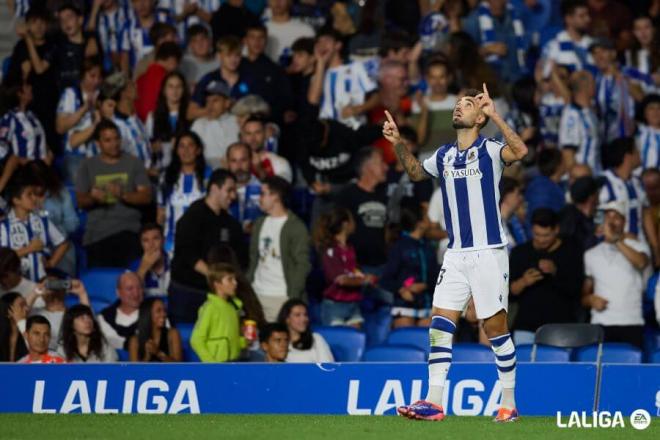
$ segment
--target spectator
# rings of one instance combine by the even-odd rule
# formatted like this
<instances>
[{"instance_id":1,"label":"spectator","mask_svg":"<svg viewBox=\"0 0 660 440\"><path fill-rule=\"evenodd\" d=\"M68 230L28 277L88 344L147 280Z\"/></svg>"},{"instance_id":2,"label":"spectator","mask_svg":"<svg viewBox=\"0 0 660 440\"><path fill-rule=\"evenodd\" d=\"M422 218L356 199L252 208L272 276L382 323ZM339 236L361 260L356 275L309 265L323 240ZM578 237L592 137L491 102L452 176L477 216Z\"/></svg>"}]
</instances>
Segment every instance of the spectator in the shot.
<instances>
[{"instance_id":1,"label":"spectator","mask_svg":"<svg viewBox=\"0 0 660 440\"><path fill-rule=\"evenodd\" d=\"M136 334L130 337L128 344L129 358L131 362L181 362L183 358L183 353L181 337L179 332L176 328L167 326L167 310L164 302L158 298L148 298L140 305Z\"/></svg>"},{"instance_id":2,"label":"spectator","mask_svg":"<svg viewBox=\"0 0 660 440\"><path fill-rule=\"evenodd\" d=\"M89 131L95 120L94 109L97 96L102 79L101 65L93 59L86 59L80 69L80 84L64 89L61 95L57 109L57 114L55 122L55 127L58 134L63 135L65 176L67 181L74 182L81 162L86 157L96 154L96 147L88 136L73 136L84 131Z\"/></svg>"},{"instance_id":3,"label":"spectator","mask_svg":"<svg viewBox=\"0 0 660 440\"><path fill-rule=\"evenodd\" d=\"M525 243L528 239L528 234L525 225L526 219L524 201L520 183L511 177L502 176L500 183L500 200L499 204L502 221L507 237L507 247L509 251L519 244Z\"/></svg>"},{"instance_id":4,"label":"spectator","mask_svg":"<svg viewBox=\"0 0 660 440\"><path fill-rule=\"evenodd\" d=\"M597 117L593 103L595 96L595 87L593 78L587 71L580 71L571 75L569 84L572 96L572 103L564 107L561 116L559 131L559 145L561 149L566 169L571 169L574 164L588 165L597 175L601 169L601 134L600 121Z\"/></svg>"},{"instance_id":5,"label":"spectator","mask_svg":"<svg viewBox=\"0 0 660 440\"><path fill-rule=\"evenodd\" d=\"M490 85L489 91L492 96L498 96L499 94L497 77L495 72L480 55L478 46L470 36L465 32L455 32L450 35L448 42L448 60L450 65L454 66L454 73L457 80L457 85L460 90L464 90L476 88L480 90L484 82Z\"/></svg>"},{"instance_id":6,"label":"spectator","mask_svg":"<svg viewBox=\"0 0 660 440\"><path fill-rule=\"evenodd\" d=\"M159 47L167 43L178 43L177 31L171 18L169 11L159 8L157 14L159 20L165 20L154 23L147 35L150 41L153 42L153 48L145 55L140 58L137 63L132 69L132 78L136 80L145 73L148 68L155 60L155 54ZM136 41L140 38L136 35Z\"/></svg>"},{"instance_id":7,"label":"spectator","mask_svg":"<svg viewBox=\"0 0 660 440\"><path fill-rule=\"evenodd\" d=\"M218 59L212 54L212 40L209 30L203 25L197 24L188 28L186 34L188 51L184 55L179 69L185 78L187 84L193 89L199 80L207 74L219 69L220 65Z\"/></svg>"},{"instance_id":8,"label":"spectator","mask_svg":"<svg viewBox=\"0 0 660 440\"><path fill-rule=\"evenodd\" d=\"M92 1L91 10L87 19L86 28L87 31L98 35L99 45L103 55L103 66L105 71L109 71L120 70L128 75L128 54L121 51L121 42L120 37L122 29L126 24L132 11L129 2L117 0L105 0L103 1Z\"/></svg>"},{"instance_id":9,"label":"spectator","mask_svg":"<svg viewBox=\"0 0 660 440\"><path fill-rule=\"evenodd\" d=\"M68 362L75 363L109 363L116 362L118 358L117 352L108 342L101 331L99 324L94 317L93 310L87 305L79 304L73 306L66 311L62 322L61 337L61 345L59 351Z\"/></svg>"},{"instance_id":10,"label":"spectator","mask_svg":"<svg viewBox=\"0 0 660 440\"><path fill-rule=\"evenodd\" d=\"M559 219L555 212L547 208L538 208L532 216L532 240L515 247L510 254L510 271L511 279L510 292L513 300L518 302L519 306L513 325L515 344L532 343L537 329L544 324L553 323L576 322L584 271L582 260L582 251L569 239L559 238Z\"/></svg>"},{"instance_id":11,"label":"spectator","mask_svg":"<svg viewBox=\"0 0 660 440\"><path fill-rule=\"evenodd\" d=\"M149 58L138 67L139 62L153 52L155 47L166 40L175 41L176 37L176 30L173 26L173 21L168 11L156 7L156 0L131 0L133 12L121 31L119 38L122 52L128 52L129 66L135 76L139 76L151 61ZM157 24L168 24L167 28Z\"/></svg>"},{"instance_id":12,"label":"spectator","mask_svg":"<svg viewBox=\"0 0 660 440\"><path fill-rule=\"evenodd\" d=\"M549 208L558 213L563 207L565 203L565 198L564 191L560 185L561 179L565 173L566 169L562 161L562 155L560 151L555 149L545 149L539 153L537 161L539 172L540 174L533 178L528 184L525 193L525 198L527 205L528 223L535 210L539 208Z\"/></svg>"},{"instance_id":13,"label":"spectator","mask_svg":"<svg viewBox=\"0 0 660 440\"><path fill-rule=\"evenodd\" d=\"M14 292L9 292L0 297L0 362L15 362L28 354L28 351L24 332L28 310L27 303L21 294Z\"/></svg>"},{"instance_id":14,"label":"spectator","mask_svg":"<svg viewBox=\"0 0 660 440\"><path fill-rule=\"evenodd\" d=\"M6 192L10 208L6 218L2 222L0 228L0 246L7 247L14 249L21 260L21 273L27 278L35 282L41 280L46 274L46 269L56 266L64 256L69 245L62 233L49 221L46 215L40 215L34 195L34 188L25 171L21 170L15 175Z\"/></svg>"},{"instance_id":15,"label":"spectator","mask_svg":"<svg viewBox=\"0 0 660 440\"><path fill-rule=\"evenodd\" d=\"M641 177L645 191L647 195L649 203L649 213L648 218L649 226L645 229L646 237L654 257L654 267L660 267L660 171L656 168L651 168L644 171Z\"/></svg>"},{"instance_id":16,"label":"spectator","mask_svg":"<svg viewBox=\"0 0 660 440\"><path fill-rule=\"evenodd\" d=\"M225 83L217 81L212 81L207 84L206 89L206 98L205 116L199 117L192 125L191 130L197 134L201 139L204 147L204 157L214 169L222 165L226 154L227 147L238 139L239 129L237 122L236 117L228 112L230 101L230 91Z\"/></svg>"},{"instance_id":17,"label":"spectator","mask_svg":"<svg viewBox=\"0 0 660 440\"><path fill-rule=\"evenodd\" d=\"M402 236L393 243L388 253L387 260L379 285L384 289L391 292L395 292L393 306L391 312L393 319L392 324L393 328L413 326L426 327L430 325L432 295L438 270L434 252L430 246L424 239L430 223L421 207L401 209L401 223Z\"/></svg>"},{"instance_id":18,"label":"spectator","mask_svg":"<svg viewBox=\"0 0 660 440\"><path fill-rule=\"evenodd\" d=\"M167 289L170 279L170 257L164 249L164 240L162 227L154 223L148 223L142 226L140 233L140 240L143 252L142 257L131 264L130 270L136 273L143 284L146 296L157 296L162 297L167 295Z\"/></svg>"},{"instance_id":19,"label":"spectator","mask_svg":"<svg viewBox=\"0 0 660 440\"><path fill-rule=\"evenodd\" d=\"M644 226L647 222L646 217L650 215L647 198L641 182L633 176L633 172L640 164L640 156L632 138L620 138L611 143L607 148L606 158L610 167L603 172L604 184L601 190L599 200L603 204L614 201L622 202L628 211L625 216L625 232L629 233L644 242Z\"/></svg>"},{"instance_id":20,"label":"spectator","mask_svg":"<svg viewBox=\"0 0 660 440\"><path fill-rule=\"evenodd\" d=\"M247 258L242 229L239 223L229 214L228 209L236 197L236 178L226 170L216 170L210 175L205 198L195 201L178 221L170 285L168 291L170 319L176 324L183 322L194 322L197 318L197 311L206 298L208 267L207 260L210 249L221 244L228 244L236 251L241 267L247 267Z\"/></svg>"},{"instance_id":21,"label":"spectator","mask_svg":"<svg viewBox=\"0 0 660 440\"><path fill-rule=\"evenodd\" d=\"M277 322L284 325L288 328L289 340L288 354L285 361L291 363L319 363L334 362L334 357L328 345L323 336L311 330L309 321L307 304L303 301L298 299L290 299L283 304L278 316Z\"/></svg>"},{"instance_id":22,"label":"spectator","mask_svg":"<svg viewBox=\"0 0 660 440\"><path fill-rule=\"evenodd\" d=\"M261 214L259 207L259 200L261 192L261 182L251 172L252 156L250 147L246 143L237 142L229 146L227 150L227 169L236 176L237 192L237 197L230 207L230 212L242 225L244 231L249 232L252 224Z\"/></svg>"},{"instance_id":23,"label":"spectator","mask_svg":"<svg viewBox=\"0 0 660 440\"><path fill-rule=\"evenodd\" d=\"M314 31L312 27L291 16L292 0L268 0L270 15L265 21L269 37L266 53L272 60L284 66L288 65L291 54L291 47L294 41L302 37L314 37Z\"/></svg>"},{"instance_id":24,"label":"spectator","mask_svg":"<svg viewBox=\"0 0 660 440\"><path fill-rule=\"evenodd\" d=\"M582 251L586 251L597 244L595 216L598 204L598 200L600 189L602 183L590 176L577 178L570 188L570 194L572 203L566 205L559 213L560 219L560 235L573 241L579 246Z\"/></svg>"},{"instance_id":25,"label":"spectator","mask_svg":"<svg viewBox=\"0 0 660 440\"><path fill-rule=\"evenodd\" d=\"M36 284L23 276L21 269L21 260L16 251L7 247L0 247L0 297L11 292L18 292L22 297L26 298L36 289Z\"/></svg>"},{"instance_id":26,"label":"spectator","mask_svg":"<svg viewBox=\"0 0 660 440\"><path fill-rule=\"evenodd\" d=\"M127 267L129 263L140 255L139 242L137 234L140 226L140 206L150 204L152 197L148 179L144 167L137 158L121 152L119 130L114 123L104 120L98 124L95 137L101 151L101 155L85 159L81 164L76 183L76 195L78 206L88 211L87 220L83 242L87 252L88 267Z\"/></svg>"},{"instance_id":27,"label":"spectator","mask_svg":"<svg viewBox=\"0 0 660 440\"><path fill-rule=\"evenodd\" d=\"M654 26L652 18L647 15L640 15L634 19L632 31L635 38L633 42L632 47L625 52L625 66L624 70L631 78L634 83L639 85L646 94L660 92L658 77L657 73L660 68L660 55L659 38L658 33Z\"/></svg>"},{"instance_id":28,"label":"spectator","mask_svg":"<svg viewBox=\"0 0 660 440\"><path fill-rule=\"evenodd\" d=\"M149 113L155 110L158 98L164 78L169 74L177 70L182 57L181 49L176 42L166 42L159 46L155 52L155 61L149 65L145 73L139 76L136 82L137 90L136 110L139 118L145 122Z\"/></svg>"},{"instance_id":29,"label":"spectator","mask_svg":"<svg viewBox=\"0 0 660 440\"><path fill-rule=\"evenodd\" d=\"M379 275L386 261L385 242L385 227L387 220L387 201L385 190L381 184L386 180L387 167L379 150L371 148L364 148L356 153L354 161L358 177L357 182L349 184L338 196L337 204L350 210L356 222L356 228L352 243L355 247L358 265L364 272Z\"/></svg>"},{"instance_id":30,"label":"spectator","mask_svg":"<svg viewBox=\"0 0 660 440\"><path fill-rule=\"evenodd\" d=\"M588 51L592 43L592 38L588 35L591 20L586 0L566 0L561 3L561 13L564 24L564 29L545 45L541 55L545 71L549 73L553 63L566 67L572 73L593 66L593 59Z\"/></svg>"},{"instance_id":31,"label":"spectator","mask_svg":"<svg viewBox=\"0 0 660 440\"><path fill-rule=\"evenodd\" d=\"M244 0L228 0L221 5L212 15L210 24L213 31L213 36L216 41L226 36L234 36L238 38L243 38L249 26L259 23L259 18L244 5Z\"/></svg>"},{"instance_id":32,"label":"spectator","mask_svg":"<svg viewBox=\"0 0 660 440\"><path fill-rule=\"evenodd\" d=\"M294 108L298 115L302 116L304 110L308 108L308 102L307 97L311 79L315 69L316 61L314 54L314 50L315 42L313 38L300 38L293 43L292 48L292 59L291 63L287 69L289 76L289 81L291 85L294 102Z\"/></svg>"},{"instance_id":33,"label":"spectator","mask_svg":"<svg viewBox=\"0 0 660 440\"><path fill-rule=\"evenodd\" d=\"M154 158L154 164L160 171L164 171L169 165L172 160L173 151L175 144L175 138L189 129L190 123L186 117L186 113L190 100L188 88L182 75L178 72L170 72L163 79L155 109L147 118L145 127L151 143L152 154Z\"/></svg>"},{"instance_id":34,"label":"spectator","mask_svg":"<svg viewBox=\"0 0 660 440\"><path fill-rule=\"evenodd\" d=\"M278 176L290 183L293 181L293 175L291 167L286 159L274 152L266 150L266 125L264 120L259 117L251 117L241 126L240 141L250 146L255 174L262 180L267 177Z\"/></svg>"},{"instance_id":35,"label":"spectator","mask_svg":"<svg viewBox=\"0 0 660 440\"><path fill-rule=\"evenodd\" d=\"M314 243L321 260L321 264L327 286L323 292L323 301L321 305L321 317L323 325L329 326L336 325L346 325L360 328L363 320L360 308L363 286L375 283L375 277L363 274L357 267L355 249L348 241L355 231L355 222L351 213L347 208L337 206L331 210L321 215L315 226L314 235Z\"/></svg>"},{"instance_id":36,"label":"spectator","mask_svg":"<svg viewBox=\"0 0 660 440\"><path fill-rule=\"evenodd\" d=\"M538 128L539 124L538 97L538 89L536 81L532 77L526 76L516 81L513 85L511 92L510 108L505 116L505 120L521 138L524 143L531 147L538 147L541 143L541 139Z\"/></svg>"},{"instance_id":37,"label":"spectator","mask_svg":"<svg viewBox=\"0 0 660 440\"><path fill-rule=\"evenodd\" d=\"M253 95L248 95L238 100L231 108L231 113L236 117L239 127L242 127L246 121L252 117L262 117L264 118L269 116L271 112L268 103L259 96L252 94Z\"/></svg>"},{"instance_id":38,"label":"spectator","mask_svg":"<svg viewBox=\"0 0 660 440\"><path fill-rule=\"evenodd\" d=\"M46 318L36 315L28 318L26 322L25 339L26 337L28 354L16 361L23 364L58 364L66 362L59 354L48 349L51 336L51 331L50 324Z\"/></svg>"},{"instance_id":39,"label":"spectator","mask_svg":"<svg viewBox=\"0 0 660 440\"><path fill-rule=\"evenodd\" d=\"M288 356L289 344L289 338L288 329L285 324L277 323L268 323L260 328L259 335L260 347L265 353L265 361L271 363L276 363L285 362Z\"/></svg>"},{"instance_id":40,"label":"spectator","mask_svg":"<svg viewBox=\"0 0 660 440\"><path fill-rule=\"evenodd\" d=\"M649 262L649 248L645 243L624 232L626 220L627 210L621 201L611 201L601 207L605 212L604 228L604 241L584 254L584 263L587 278L584 283L582 301L583 306L591 309L591 324L601 324L605 331L605 342L625 342L636 346L641 349L643 340L642 293L644 287L642 281L642 272Z\"/></svg>"},{"instance_id":41,"label":"spectator","mask_svg":"<svg viewBox=\"0 0 660 440\"><path fill-rule=\"evenodd\" d=\"M206 181L211 173L210 169L207 165L203 153L203 144L201 140L194 132L184 131L177 138L175 142L176 147L172 160L166 169L161 183L158 195L158 208L157 215L158 223L164 226L165 247L168 251L172 250L175 242L176 224L193 202L205 196Z\"/></svg>"},{"instance_id":42,"label":"spectator","mask_svg":"<svg viewBox=\"0 0 660 440\"><path fill-rule=\"evenodd\" d=\"M192 26L197 25L202 25L208 27L213 13L221 7L221 0L209 0L189 2L183 2L170 0L167 2L161 2L159 5L166 8L170 12L171 16L175 18L179 32L180 38L185 42L186 30Z\"/></svg>"},{"instance_id":43,"label":"spectator","mask_svg":"<svg viewBox=\"0 0 660 440\"><path fill-rule=\"evenodd\" d=\"M116 289L118 300L111 305L103 309L98 317L99 328L109 344L116 349L127 349L128 339L136 332L140 305L143 301L144 296L144 292L140 278L134 272L126 272L118 277Z\"/></svg>"},{"instance_id":44,"label":"spectator","mask_svg":"<svg viewBox=\"0 0 660 440\"><path fill-rule=\"evenodd\" d=\"M304 223L287 207L290 189L290 185L282 178L275 176L267 178L263 181L259 204L265 215L255 221L252 231L250 245L250 265L247 275L262 305L267 321L274 321L283 303L290 298L304 298L306 277L310 270L309 253L309 237Z\"/></svg>"},{"instance_id":45,"label":"spectator","mask_svg":"<svg viewBox=\"0 0 660 440\"><path fill-rule=\"evenodd\" d=\"M245 340L240 334L240 312L243 304L236 297L237 282L235 269L227 264L213 264L208 267L208 283L211 291L199 311L199 317L195 323L190 342L192 347L202 362L224 362L237 360L245 346Z\"/></svg>"},{"instance_id":46,"label":"spectator","mask_svg":"<svg viewBox=\"0 0 660 440\"><path fill-rule=\"evenodd\" d=\"M644 122L637 125L638 130L636 138L636 144L641 157L641 163L642 169L656 169L660 168L660 95L655 94L646 96L640 105L640 109Z\"/></svg>"},{"instance_id":47,"label":"spectator","mask_svg":"<svg viewBox=\"0 0 660 440\"><path fill-rule=\"evenodd\" d=\"M547 147L555 148L559 146L559 139L561 115L566 105L570 103L571 99L571 93L568 87L569 74L566 68L558 65L554 65L548 78L537 76L537 83L539 84L540 102L538 108L540 123L539 130L543 141L543 145Z\"/></svg>"}]
</instances>

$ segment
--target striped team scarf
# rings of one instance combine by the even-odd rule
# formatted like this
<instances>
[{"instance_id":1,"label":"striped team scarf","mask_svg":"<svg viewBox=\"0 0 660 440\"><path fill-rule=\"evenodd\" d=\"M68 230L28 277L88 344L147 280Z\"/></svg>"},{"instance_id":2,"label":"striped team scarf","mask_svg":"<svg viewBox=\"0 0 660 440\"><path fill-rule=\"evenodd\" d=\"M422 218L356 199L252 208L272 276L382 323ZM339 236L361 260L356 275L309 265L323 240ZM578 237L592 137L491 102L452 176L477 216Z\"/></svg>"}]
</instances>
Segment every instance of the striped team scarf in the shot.
<instances>
[{"instance_id":1,"label":"striped team scarf","mask_svg":"<svg viewBox=\"0 0 660 440\"><path fill-rule=\"evenodd\" d=\"M624 78L618 79L611 76L596 75L596 85L597 93L596 100L599 111L599 115L603 121L602 125L604 142L609 142L617 138L630 136L635 132L634 113L634 102L629 92L629 87L627 82ZM614 102L616 97L618 102Z\"/></svg>"},{"instance_id":2,"label":"striped team scarf","mask_svg":"<svg viewBox=\"0 0 660 440\"><path fill-rule=\"evenodd\" d=\"M507 11L512 21L516 44L516 58L519 66L522 71L526 71L526 57L524 35L524 27L521 19L515 7L509 1L507 4ZM478 18L481 35L482 45L498 42L495 40L494 22L489 3L483 0L478 7ZM496 65L501 64L503 58L498 55L494 54L487 56L485 61Z\"/></svg>"}]
</instances>

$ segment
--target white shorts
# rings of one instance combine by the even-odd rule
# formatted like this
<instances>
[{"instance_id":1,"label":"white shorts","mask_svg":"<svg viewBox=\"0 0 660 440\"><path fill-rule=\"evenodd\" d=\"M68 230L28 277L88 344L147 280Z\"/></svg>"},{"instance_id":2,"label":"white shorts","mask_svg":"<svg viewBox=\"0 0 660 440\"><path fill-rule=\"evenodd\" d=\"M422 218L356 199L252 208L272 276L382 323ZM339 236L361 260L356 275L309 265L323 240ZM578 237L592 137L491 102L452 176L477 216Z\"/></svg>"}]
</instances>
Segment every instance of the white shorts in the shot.
<instances>
[{"instance_id":1,"label":"white shorts","mask_svg":"<svg viewBox=\"0 0 660 440\"><path fill-rule=\"evenodd\" d=\"M479 319L485 319L497 314L501 309L508 310L509 279L509 262L506 248L492 248L483 250L463 251L454 251L450 250L445 254L442 268L439 274L434 293L433 302L434 307L451 310L464 311L471 296L474 300L476 314Z\"/></svg>"}]
</instances>

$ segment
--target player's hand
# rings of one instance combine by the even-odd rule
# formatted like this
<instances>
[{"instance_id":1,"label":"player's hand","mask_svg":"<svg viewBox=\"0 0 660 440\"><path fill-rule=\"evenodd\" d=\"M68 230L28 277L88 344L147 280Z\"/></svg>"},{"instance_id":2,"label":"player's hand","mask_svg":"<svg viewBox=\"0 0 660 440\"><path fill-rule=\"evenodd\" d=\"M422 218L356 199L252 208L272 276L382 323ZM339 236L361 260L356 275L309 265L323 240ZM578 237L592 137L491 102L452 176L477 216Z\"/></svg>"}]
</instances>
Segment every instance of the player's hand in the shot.
<instances>
[{"instance_id":1,"label":"player's hand","mask_svg":"<svg viewBox=\"0 0 660 440\"><path fill-rule=\"evenodd\" d=\"M524 272L523 277L522 277L526 287L529 287L533 285L539 281L543 279L543 275L538 269L534 268L531 268Z\"/></svg>"},{"instance_id":2,"label":"player's hand","mask_svg":"<svg viewBox=\"0 0 660 440\"><path fill-rule=\"evenodd\" d=\"M539 267L540 271L544 274L556 275L557 269L556 265L555 264L552 260L546 259L542 259L540 260L539 261Z\"/></svg>"},{"instance_id":3,"label":"player's hand","mask_svg":"<svg viewBox=\"0 0 660 440\"><path fill-rule=\"evenodd\" d=\"M395 144L401 142L401 140L398 128L392 116L389 111L385 110L385 114L387 119L383 126L383 135L390 143Z\"/></svg>"},{"instance_id":4,"label":"player's hand","mask_svg":"<svg viewBox=\"0 0 660 440\"><path fill-rule=\"evenodd\" d=\"M591 308L597 311L602 311L606 309L608 304L608 300L595 294L591 295L590 300Z\"/></svg>"},{"instance_id":5,"label":"player's hand","mask_svg":"<svg viewBox=\"0 0 660 440\"><path fill-rule=\"evenodd\" d=\"M39 252L44 249L44 244L39 238L35 238L30 241L30 242L28 246L29 247L30 253Z\"/></svg>"},{"instance_id":6,"label":"player's hand","mask_svg":"<svg viewBox=\"0 0 660 440\"><path fill-rule=\"evenodd\" d=\"M496 113L496 110L493 101L489 95L487 87L485 83L483 83L483 92L477 95L476 97L479 106L481 110L486 116L490 117Z\"/></svg>"}]
</instances>

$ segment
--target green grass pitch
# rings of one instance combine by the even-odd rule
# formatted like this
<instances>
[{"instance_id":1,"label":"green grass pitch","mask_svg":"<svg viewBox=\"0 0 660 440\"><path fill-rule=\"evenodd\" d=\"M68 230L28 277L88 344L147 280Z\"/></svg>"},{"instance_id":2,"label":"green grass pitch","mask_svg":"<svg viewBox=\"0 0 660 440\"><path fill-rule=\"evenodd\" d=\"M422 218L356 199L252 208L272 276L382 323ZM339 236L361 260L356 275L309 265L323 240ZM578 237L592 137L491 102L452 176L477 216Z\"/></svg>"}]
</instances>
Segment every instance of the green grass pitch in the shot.
<instances>
[{"instance_id":1,"label":"green grass pitch","mask_svg":"<svg viewBox=\"0 0 660 440\"><path fill-rule=\"evenodd\" d=\"M416 422L397 417L354 416L257 415L54 415L4 414L0 417L0 439L130 439L153 440L176 439L194 440L205 439L244 439L248 440L323 439L334 440L355 439L438 440L443 439L496 440L529 439L572 439L579 438L603 440L624 438L628 440L660 438L660 419L655 418L651 426L643 431L637 431L630 427L613 429L560 429L555 426L555 419L550 417L523 417L518 423L496 424L486 417L449 417L443 422Z\"/></svg>"}]
</instances>

